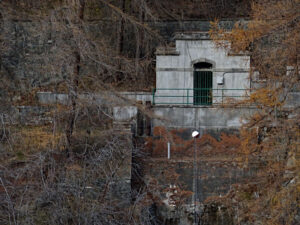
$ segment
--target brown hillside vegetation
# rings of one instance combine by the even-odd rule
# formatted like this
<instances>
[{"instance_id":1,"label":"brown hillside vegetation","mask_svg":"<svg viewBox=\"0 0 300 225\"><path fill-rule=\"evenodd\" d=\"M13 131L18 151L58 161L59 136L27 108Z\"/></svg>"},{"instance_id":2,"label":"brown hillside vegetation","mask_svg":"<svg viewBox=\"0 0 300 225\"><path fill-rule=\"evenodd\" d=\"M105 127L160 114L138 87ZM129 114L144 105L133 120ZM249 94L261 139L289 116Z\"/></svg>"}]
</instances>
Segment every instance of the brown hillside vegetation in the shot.
<instances>
[{"instance_id":1,"label":"brown hillside vegetation","mask_svg":"<svg viewBox=\"0 0 300 225\"><path fill-rule=\"evenodd\" d=\"M255 91L250 98L251 103L258 103L261 109L259 113L254 115L249 122L242 129L242 148L245 155L245 165L253 161L267 166L265 170L260 172L259 179L253 186L247 184L228 195L228 204L238 209L235 213L239 215L237 219L237 224L284 224L289 225L298 223L297 214L299 214L300 190L299 174L300 170L300 115L298 106L287 107L286 101L293 92L299 92L299 70L300 28L300 0L260 0L253 3L251 16L252 20L245 29L237 24L234 30L229 33L219 29L216 23L212 23L213 27L211 34L218 44L224 47L229 45L222 40L228 40L233 50L237 52L244 51L249 51L252 58L252 64L253 76L259 74L257 78L261 80L263 86ZM248 192L248 198L240 198L238 192Z\"/></svg>"},{"instance_id":2,"label":"brown hillside vegetation","mask_svg":"<svg viewBox=\"0 0 300 225\"><path fill-rule=\"evenodd\" d=\"M300 92L299 60L300 56L300 0L75 0L0 0L0 224L7 225L128 225L145 225L160 224L159 218L155 218L156 206L162 204L162 192L177 192L173 200L177 208L193 195L185 186L166 187L159 184L158 179L175 184L180 178L192 181L191 176L181 176L169 167L179 165L176 161L165 162L167 142L172 142L174 149L174 157L192 156L193 142L185 139L180 135L184 130L169 131L159 126L153 130L153 137L147 137L146 152L141 150L138 141L132 137L129 127L114 127L111 107L128 105L128 101L118 95L117 90L150 91L155 82L155 69L154 50L159 45L166 45L166 41L145 22L203 19L252 18L246 28L238 23L232 32L221 29L217 22L212 22L211 36L219 47L230 47L236 53L248 52L251 56L251 79L258 81L260 87L251 94L249 104L258 105L258 112L241 128L240 136L224 133L217 138L207 133L195 143L200 146L207 165L214 165L210 157L214 154L220 170L228 164L245 169L251 165L258 165L260 169L255 179L245 180L240 184L233 185L226 196L209 198L206 202L217 209L219 205L226 206L236 225L296 225L300 223L300 121L299 106L286 104L291 95ZM63 93L67 103L40 104L37 98L38 91ZM143 163L151 153L154 159L149 161L154 171L160 165L166 172L157 179L142 176ZM191 171L193 164L191 158L185 162ZM103 101L98 101L95 95L103 96ZM136 175L137 185L131 180Z\"/></svg>"}]
</instances>

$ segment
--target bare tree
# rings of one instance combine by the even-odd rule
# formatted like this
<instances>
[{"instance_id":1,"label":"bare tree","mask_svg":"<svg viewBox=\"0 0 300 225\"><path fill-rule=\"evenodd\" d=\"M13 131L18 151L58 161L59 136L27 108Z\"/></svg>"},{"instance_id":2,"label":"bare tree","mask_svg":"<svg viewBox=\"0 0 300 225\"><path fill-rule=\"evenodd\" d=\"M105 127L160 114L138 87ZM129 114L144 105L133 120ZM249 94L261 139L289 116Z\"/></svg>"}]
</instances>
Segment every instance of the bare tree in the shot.
<instances>
[{"instance_id":1,"label":"bare tree","mask_svg":"<svg viewBox=\"0 0 300 225\"><path fill-rule=\"evenodd\" d=\"M0 206L0 223L8 224L150 224L151 217L148 208L154 202L147 193L154 191L146 185L134 196L136 201L132 202L130 182L131 178L131 163L132 151L140 152L132 143L131 133L113 130L110 108L119 102L118 94L114 94L116 85L110 82L116 80L124 83L123 79L139 81L138 77L142 72L144 60L137 60L142 65L137 65L135 57L130 57L116 53L115 46L110 45L115 33L106 34L105 31L99 31L100 37L91 32L91 22L86 19L87 12L92 6L99 7L109 14L117 14L126 26L156 37L156 33L143 23L108 1L77 0L73 1L24 1L15 2L3 1L1 12L6 22L2 39L3 47L14 45L10 39L11 31L7 25L15 19L25 19L39 25L31 30L39 35L46 50L41 52L43 61L39 71L44 77L23 77L19 85L17 75L10 83L20 88L9 96L21 96L20 99L12 100L12 104L42 107L48 107L47 115L50 119L46 122L19 126L13 123L4 122L1 137L0 201L5 203ZM37 90L64 93L68 100L63 104L57 103L42 106L32 97ZM25 51L16 53L20 58L33 57ZM117 77L120 71L125 76L121 79ZM14 75L15 71L9 67L6 71L10 71ZM11 62L7 56L0 58ZM122 61L122 67L118 66L118 61ZM140 68L137 74L136 67ZM10 130L9 134L4 132ZM5 99L1 98L5 104Z\"/></svg>"},{"instance_id":2,"label":"bare tree","mask_svg":"<svg viewBox=\"0 0 300 225\"><path fill-rule=\"evenodd\" d=\"M259 84L254 87L249 100L251 104L256 105L259 110L242 129L242 152L245 156L245 164L254 163L260 167L261 171L254 185L246 184L236 191L246 191L251 197L247 199L242 199L237 196L233 197L237 192L233 192L228 197L238 202L235 213L239 215L236 222L241 223L247 221L251 223L274 224L298 224L299 220L296 215L300 213L296 207L298 195L296 190L299 183L299 140L299 99L295 100L299 94L299 43L300 39L299 28L299 1L288 1L284 0L270 1L261 0L252 5L252 20L247 25L237 24L231 33L219 29L218 23L212 23L214 29L210 32L219 44L230 46L234 52L248 51L253 59L251 64L253 73L251 79ZM234 204L230 200L228 204Z\"/></svg>"}]
</instances>

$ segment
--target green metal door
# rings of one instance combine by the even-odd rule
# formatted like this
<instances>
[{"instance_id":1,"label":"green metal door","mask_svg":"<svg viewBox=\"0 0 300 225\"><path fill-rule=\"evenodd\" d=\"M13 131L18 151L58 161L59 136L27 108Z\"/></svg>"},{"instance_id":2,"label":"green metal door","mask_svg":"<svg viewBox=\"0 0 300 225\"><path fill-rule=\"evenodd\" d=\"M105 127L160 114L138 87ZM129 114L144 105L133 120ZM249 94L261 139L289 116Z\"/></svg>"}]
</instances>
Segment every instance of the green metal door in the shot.
<instances>
[{"instance_id":1,"label":"green metal door","mask_svg":"<svg viewBox=\"0 0 300 225\"><path fill-rule=\"evenodd\" d=\"M194 71L194 105L211 105L212 103L212 72L210 71Z\"/></svg>"}]
</instances>

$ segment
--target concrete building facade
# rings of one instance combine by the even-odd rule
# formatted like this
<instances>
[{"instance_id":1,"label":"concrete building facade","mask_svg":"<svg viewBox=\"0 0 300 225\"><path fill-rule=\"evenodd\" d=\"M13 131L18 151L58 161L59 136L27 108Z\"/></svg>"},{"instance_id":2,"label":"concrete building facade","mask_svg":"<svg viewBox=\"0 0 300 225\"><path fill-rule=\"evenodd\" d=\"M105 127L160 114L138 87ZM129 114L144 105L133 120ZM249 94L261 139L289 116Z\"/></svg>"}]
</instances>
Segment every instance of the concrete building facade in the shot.
<instances>
[{"instance_id":1,"label":"concrete building facade","mask_svg":"<svg viewBox=\"0 0 300 225\"><path fill-rule=\"evenodd\" d=\"M158 48L156 54L156 90L154 94L154 105L207 105L223 103L230 100L236 100L241 99L249 94L250 84L249 75L250 61L250 57L246 55L234 55L223 48L217 48L214 42L210 38L208 33L196 32L198 33L177 33L175 36L175 48Z\"/></svg>"},{"instance_id":2,"label":"concrete building facade","mask_svg":"<svg viewBox=\"0 0 300 225\"><path fill-rule=\"evenodd\" d=\"M217 47L207 32L190 32L188 33L176 33L174 38L175 40L175 47L171 48L158 48L156 54L156 88L153 94L153 98L152 103L155 114L162 118L167 119L163 121L154 119L154 127L163 126L176 129L181 128L199 129L210 130L232 128L238 129L242 125L243 119L252 114L254 109L248 106L244 107L219 107L231 103L235 103L249 97L251 86L251 82L249 78L250 64L250 56L243 54L232 54L228 49Z\"/></svg>"}]
</instances>

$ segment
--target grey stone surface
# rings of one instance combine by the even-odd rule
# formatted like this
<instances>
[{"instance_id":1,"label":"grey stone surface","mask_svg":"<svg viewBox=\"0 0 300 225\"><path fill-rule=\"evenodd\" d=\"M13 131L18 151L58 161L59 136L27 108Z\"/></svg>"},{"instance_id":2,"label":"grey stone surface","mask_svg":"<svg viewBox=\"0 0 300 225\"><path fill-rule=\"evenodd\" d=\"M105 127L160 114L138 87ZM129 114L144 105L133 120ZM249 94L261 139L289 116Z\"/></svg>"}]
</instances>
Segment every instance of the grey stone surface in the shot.
<instances>
[{"instance_id":1,"label":"grey stone surface","mask_svg":"<svg viewBox=\"0 0 300 225\"><path fill-rule=\"evenodd\" d=\"M134 101L141 102L144 104L147 102L152 102L153 98L151 97L153 97L151 92L120 92L120 94L124 97Z\"/></svg>"},{"instance_id":2,"label":"grey stone surface","mask_svg":"<svg viewBox=\"0 0 300 225\"><path fill-rule=\"evenodd\" d=\"M56 83L66 78L66 72L67 62L72 60L72 55L66 55L60 59L57 56L64 54L63 48L67 48L70 43L63 42L69 39L68 34L63 34L57 29L46 19L37 21L27 20L12 20L8 18L4 18L0 24L1 38L1 43L5 48L0 54L0 72L6 74L13 79L24 80L28 81L23 88L43 86ZM209 21L197 20L191 21L165 21L147 22L149 26L155 30L167 41L172 41L174 32L191 31L208 31L210 26ZM86 30L96 39L106 35L108 43L114 48L117 37L111 35L112 30L117 30L117 25L114 21L104 20L86 21ZM124 51L133 57L135 56L134 38L135 32L130 27L126 27L126 34L124 38ZM83 73L95 72L95 66L91 61L83 62L81 70ZM228 20L226 21L220 21L221 26L227 29L231 29L235 21ZM155 49L159 42L157 39L153 38L149 48Z\"/></svg>"},{"instance_id":3,"label":"grey stone surface","mask_svg":"<svg viewBox=\"0 0 300 225\"><path fill-rule=\"evenodd\" d=\"M235 128L239 128L248 116L252 115L257 109L253 108L229 108L207 107L185 107L175 106L171 107L155 106L153 109L154 113L162 119L155 119L153 122L153 126L162 126L174 128L201 128L205 129L212 128L228 128L226 129Z\"/></svg>"},{"instance_id":4,"label":"grey stone surface","mask_svg":"<svg viewBox=\"0 0 300 225\"><path fill-rule=\"evenodd\" d=\"M163 36L166 39L170 41L174 39L174 33L178 32L195 31L207 32L210 28L210 21L200 20L188 20L182 21L178 20L180 21L163 21L149 22L148 24L149 26L154 28L154 29L158 30L159 34ZM238 20L223 20L219 22L220 26L221 27L227 30L231 30L232 29L234 25ZM245 24L248 21L244 21Z\"/></svg>"},{"instance_id":5,"label":"grey stone surface","mask_svg":"<svg viewBox=\"0 0 300 225\"><path fill-rule=\"evenodd\" d=\"M60 94L49 92L37 92L37 96L39 103L44 104L54 104L58 103L63 104L68 104L68 95L64 94Z\"/></svg>"},{"instance_id":6,"label":"grey stone surface","mask_svg":"<svg viewBox=\"0 0 300 225\"><path fill-rule=\"evenodd\" d=\"M18 109L17 116L14 118L17 119L13 122L27 125L28 124L33 125L37 125L45 123L48 123L52 121L51 117L47 116L47 114L50 110L51 109L47 107L37 106L18 106L17 109Z\"/></svg>"},{"instance_id":7,"label":"grey stone surface","mask_svg":"<svg viewBox=\"0 0 300 225\"><path fill-rule=\"evenodd\" d=\"M115 121L121 122L130 121L136 118L138 110L137 111L137 107L131 106L125 106L121 107L114 107L113 110L113 116Z\"/></svg>"},{"instance_id":8,"label":"grey stone surface","mask_svg":"<svg viewBox=\"0 0 300 225\"><path fill-rule=\"evenodd\" d=\"M202 224L232 224L232 218L228 215L226 215L226 208L223 208L222 205L216 205L216 209L211 209L214 205L212 204L207 205L203 202L210 197L217 197L225 195L230 191L234 184L242 183L256 175L257 169L253 164L247 170L240 167L234 162L229 160L225 161L211 155L208 160L201 158L198 161L197 165L198 171L197 186L199 203L197 212L198 216L202 218ZM153 177L158 177L168 169L167 167L175 167L176 172L179 176L178 183L187 190L193 191L193 159L186 160L179 160L174 159L170 162L164 161L154 161L150 172ZM162 217L168 220L177 220L179 225L193 224L194 213L193 211L194 207L192 199L188 199L184 205L177 209L166 204L161 206L160 211ZM170 185L164 180L159 180L157 181L166 186ZM217 220L224 216L224 220L217 223ZM201 149L199 149L201 156Z\"/></svg>"},{"instance_id":9,"label":"grey stone surface","mask_svg":"<svg viewBox=\"0 0 300 225\"><path fill-rule=\"evenodd\" d=\"M300 92L291 92L289 93L288 93L285 103L283 106L284 109L291 110L295 108L300 107Z\"/></svg>"},{"instance_id":10,"label":"grey stone surface","mask_svg":"<svg viewBox=\"0 0 300 225\"><path fill-rule=\"evenodd\" d=\"M12 79L25 80L29 83L24 84L24 89L26 84L34 87L54 81L61 77L61 74L52 72L53 67L51 59L55 54L56 49L54 33L51 33L50 25L39 21L18 21L4 20L1 34L2 34L1 41L5 48L0 54L1 59L0 61L1 67L0 65L1 72L8 75Z\"/></svg>"},{"instance_id":11,"label":"grey stone surface","mask_svg":"<svg viewBox=\"0 0 300 225\"><path fill-rule=\"evenodd\" d=\"M80 94L78 99L84 100L91 101L98 104L102 104L106 103L107 104L111 103L112 98L115 102L116 105L119 102L117 101L125 103L119 98L118 100L118 96L122 97L126 100L129 100L128 103L133 103L140 102L144 104L146 104L146 102L152 102L153 98L152 97L152 93L150 92L126 92L110 93L104 92L102 93ZM48 92L37 92L37 98L39 103L42 104L57 104L55 103L64 104L68 104L68 96L67 94L63 94ZM134 102L129 102L132 101Z\"/></svg>"}]
</instances>

